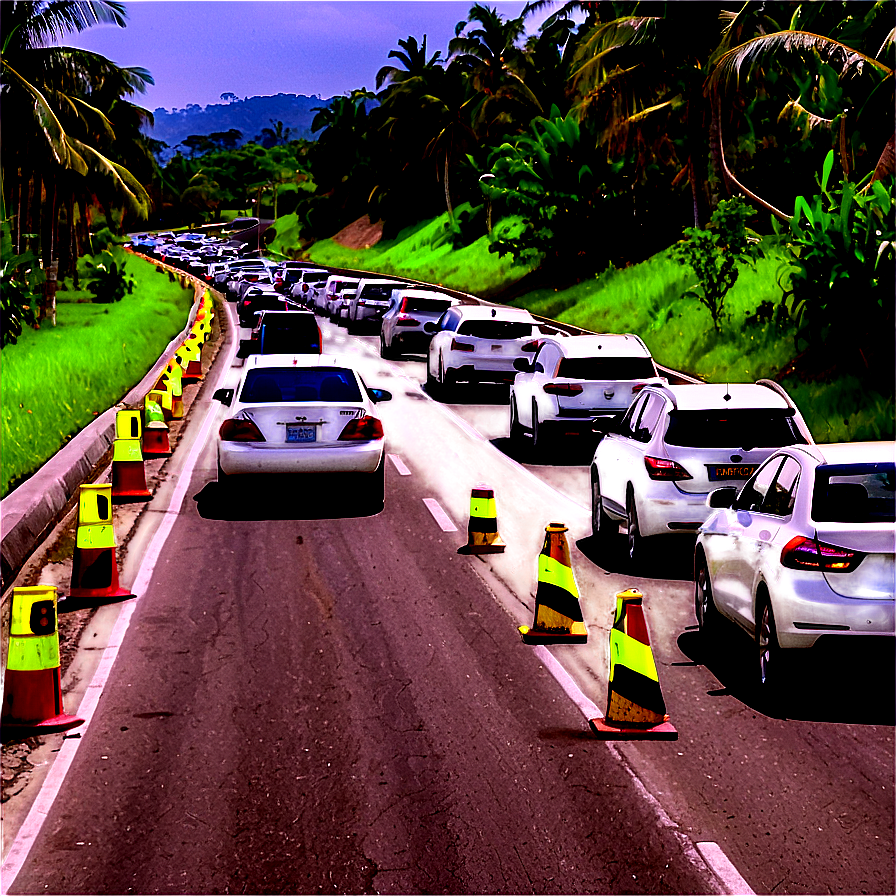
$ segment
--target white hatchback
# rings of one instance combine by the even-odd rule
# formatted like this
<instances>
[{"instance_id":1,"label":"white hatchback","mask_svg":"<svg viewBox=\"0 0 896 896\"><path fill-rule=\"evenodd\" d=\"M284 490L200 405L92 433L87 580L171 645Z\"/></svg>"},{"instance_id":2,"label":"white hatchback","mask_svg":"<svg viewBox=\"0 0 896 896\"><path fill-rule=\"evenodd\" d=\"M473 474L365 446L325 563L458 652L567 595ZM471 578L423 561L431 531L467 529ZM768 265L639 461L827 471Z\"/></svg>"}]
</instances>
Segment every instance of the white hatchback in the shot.
<instances>
[{"instance_id":1,"label":"white hatchback","mask_svg":"<svg viewBox=\"0 0 896 896\"><path fill-rule=\"evenodd\" d=\"M695 534L710 513L704 501L710 491L723 485L741 486L771 454L785 445L813 443L812 436L794 403L780 385L765 380L751 384L646 385L620 421L594 423L606 433L596 446L591 466L593 536L599 541L618 531L620 521L626 526L629 560L636 567L646 558L644 536L680 533Z\"/></svg>"},{"instance_id":2,"label":"white hatchback","mask_svg":"<svg viewBox=\"0 0 896 896\"><path fill-rule=\"evenodd\" d=\"M366 476L366 490L374 501L382 501L384 484L384 434L382 424L374 413L374 404L392 397L386 390L368 388L353 368L334 355L254 355L247 359L237 389L219 389L213 397L230 408L232 415L221 424L217 438L218 480L222 484L230 478L252 474L357 473Z\"/></svg>"},{"instance_id":3,"label":"white hatchback","mask_svg":"<svg viewBox=\"0 0 896 896\"><path fill-rule=\"evenodd\" d=\"M547 439L554 436L592 437L592 423L599 416L613 418L622 416L636 395L646 384L662 382L649 351L641 338L631 334L586 334L571 336L548 337L542 340L533 359L520 358L514 363L518 371L510 391L510 439L519 442L526 432L531 432L535 450L540 450Z\"/></svg>"},{"instance_id":4,"label":"white hatchback","mask_svg":"<svg viewBox=\"0 0 896 896\"><path fill-rule=\"evenodd\" d=\"M432 335L428 350L427 377L427 390L431 394L448 388L460 381L511 383L517 372L513 362L536 351L539 346L535 340L542 335L538 323L527 310L504 306L479 305L461 305L448 309L437 322L426 323L423 331Z\"/></svg>"},{"instance_id":5,"label":"white hatchback","mask_svg":"<svg viewBox=\"0 0 896 896\"><path fill-rule=\"evenodd\" d=\"M870 442L796 446L775 452L740 490L724 487L712 492L706 502L716 509L700 529L695 550L695 612L704 637L714 637L719 613L753 636L756 646L756 677L760 687L771 693L781 681L781 651L829 642L869 645L868 637L893 643L896 533L896 442Z\"/></svg>"}]
</instances>

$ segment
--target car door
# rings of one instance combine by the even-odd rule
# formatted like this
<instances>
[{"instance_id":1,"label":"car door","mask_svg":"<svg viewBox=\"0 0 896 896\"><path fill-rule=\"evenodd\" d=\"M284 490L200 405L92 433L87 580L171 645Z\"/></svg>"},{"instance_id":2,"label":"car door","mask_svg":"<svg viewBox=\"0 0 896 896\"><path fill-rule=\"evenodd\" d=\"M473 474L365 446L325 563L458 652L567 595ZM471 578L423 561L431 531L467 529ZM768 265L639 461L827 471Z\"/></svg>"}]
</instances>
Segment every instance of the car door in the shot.
<instances>
[{"instance_id":1,"label":"car door","mask_svg":"<svg viewBox=\"0 0 896 896\"><path fill-rule=\"evenodd\" d=\"M632 404L616 426L616 430L605 435L600 441L596 449L597 467L600 480L601 493L605 504L618 514L625 514L626 488L630 479L630 465L637 462L636 454L644 454L635 436L638 431L638 424L647 402L648 395L642 394Z\"/></svg>"},{"instance_id":2,"label":"car door","mask_svg":"<svg viewBox=\"0 0 896 896\"><path fill-rule=\"evenodd\" d=\"M754 620L753 601L756 581L784 518L792 513L793 497L799 474L799 465L794 459L774 454L743 487L732 507L726 510L724 525L716 528L710 548L713 590L718 606L747 629L751 628Z\"/></svg>"}]
</instances>

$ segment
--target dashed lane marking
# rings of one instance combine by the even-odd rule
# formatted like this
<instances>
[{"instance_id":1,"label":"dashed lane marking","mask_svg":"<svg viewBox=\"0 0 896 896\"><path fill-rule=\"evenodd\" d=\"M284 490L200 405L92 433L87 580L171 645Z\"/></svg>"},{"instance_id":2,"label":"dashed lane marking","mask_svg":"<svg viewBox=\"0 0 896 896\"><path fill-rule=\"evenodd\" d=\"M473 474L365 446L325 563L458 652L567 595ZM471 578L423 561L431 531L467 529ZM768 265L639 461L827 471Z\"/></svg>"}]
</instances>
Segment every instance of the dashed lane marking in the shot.
<instances>
[{"instance_id":1,"label":"dashed lane marking","mask_svg":"<svg viewBox=\"0 0 896 896\"><path fill-rule=\"evenodd\" d=\"M431 498L427 498L422 500L440 527L445 532L450 532L457 531L457 528L436 500Z\"/></svg>"},{"instance_id":2,"label":"dashed lane marking","mask_svg":"<svg viewBox=\"0 0 896 896\"><path fill-rule=\"evenodd\" d=\"M411 471L404 463L400 456L393 454L389 454L388 457L399 474L403 476L411 475Z\"/></svg>"}]
</instances>

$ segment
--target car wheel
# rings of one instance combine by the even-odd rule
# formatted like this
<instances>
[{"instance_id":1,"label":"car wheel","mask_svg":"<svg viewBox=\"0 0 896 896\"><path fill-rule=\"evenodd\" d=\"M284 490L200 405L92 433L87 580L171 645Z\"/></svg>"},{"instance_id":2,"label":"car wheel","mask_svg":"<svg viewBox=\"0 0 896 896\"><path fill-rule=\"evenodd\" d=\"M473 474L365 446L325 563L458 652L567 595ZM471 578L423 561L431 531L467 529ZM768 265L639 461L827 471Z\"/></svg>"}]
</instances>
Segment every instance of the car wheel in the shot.
<instances>
[{"instance_id":1,"label":"car wheel","mask_svg":"<svg viewBox=\"0 0 896 896\"><path fill-rule=\"evenodd\" d=\"M439 366L439 391L443 401L453 392L456 385L456 381L451 370L444 367L444 360L440 355Z\"/></svg>"},{"instance_id":2,"label":"car wheel","mask_svg":"<svg viewBox=\"0 0 896 896\"><path fill-rule=\"evenodd\" d=\"M380 512L384 509L385 489L385 450L375 471L364 475L364 481L362 487L362 507L365 514L372 515Z\"/></svg>"},{"instance_id":3,"label":"car wheel","mask_svg":"<svg viewBox=\"0 0 896 896\"><path fill-rule=\"evenodd\" d=\"M591 498L592 536L599 545L606 545L612 537L618 533L618 525L603 511L602 499L599 478L596 472L592 469L591 480Z\"/></svg>"},{"instance_id":4,"label":"car wheel","mask_svg":"<svg viewBox=\"0 0 896 896\"><path fill-rule=\"evenodd\" d=\"M778 696L783 675L782 651L778 642L775 620L770 601L767 594L760 596L757 602L755 636L755 644L758 655L758 684L763 695L768 698L774 698Z\"/></svg>"},{"instance_id":5,"label":"car wheel","mask_svg":"<svg viewBox=\"0 0 896 896\"><path fill-rule=\"evenodd\" d=\"M626 502L627 536L627 551L630 564L634 568L640 567L643 563L644 546L639 524L638 516L633 493L630 491Z\"/></svg>"},{"instance_id":6,"label":"car wheel","mask_svg":"<svg viewBox=\"0 0 896 896\"><path fill-rule=\"evenodd\" d=\"M220 458L217 461L217 482L219 486L226 486L228 482L230 477L222 469L220 463Z\"/></svg>"},{"instance_id":7,"label":"car wheel","mask_svg":"<svg viewBox=\"0 0 896 896\"><path fill-rule=\"evenodd\" d=\"M432 374L429 369L429 362L427 362L427 366L425 390L430 397L435 398L439 398L439 384L436 378Z\"/></svg>"},{"instance_id":8,"label":"car wheel","mask_svg":"<svg viewBox=\"0 0 896 896\"><path fill-rule=\"evenodd\" d=\"M695 574L695 613L699 630L704 636L713 634L716 630L719 619L712 592L711 582L705 558L700 557Z\"/></svg>"},{"instance_id":9,"label":"car wheel","mask_svg":"<svg viewBox=\"0 0 896 896\"><path fill-rule=\"evenodd\" d=\"M544 431L539 422L536 402L533 399L532 408L532 445L533 453L537 456L544 450L546 440Z\"/></svg>"},{"instance_id":10,"label":"car wheel","mask_svg":"<svg viewBox=\"0 0 896 896\"><path fill-rule=\"evenodd\" d=\"M384 359L389 359L393 357L393 352L386 346L383 335L381 333L380 338L380 356Z\"/></svg>"}]
</instances>

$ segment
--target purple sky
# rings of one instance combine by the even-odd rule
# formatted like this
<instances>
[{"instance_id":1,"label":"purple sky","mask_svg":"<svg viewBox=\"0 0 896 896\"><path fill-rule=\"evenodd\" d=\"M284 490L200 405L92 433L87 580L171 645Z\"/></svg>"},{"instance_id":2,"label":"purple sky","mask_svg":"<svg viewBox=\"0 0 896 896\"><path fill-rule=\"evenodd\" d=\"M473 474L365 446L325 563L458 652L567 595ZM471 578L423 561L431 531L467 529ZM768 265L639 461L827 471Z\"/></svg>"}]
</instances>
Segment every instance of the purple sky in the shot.
<instances>
[{"instance_id":1,"label":"purple sky","mask_svg":"<svg viewBox=\"0 0 896 896\"><path fill-rule=\"evenodd\" d=\"M67 44L100 53L121 66L142 66L150 71L156 83L134 101L150 110L219 103L221 94L229 91L240 97L284 93L314 95L329 98L362 86L374 90L376 72L384 65L394 63L387 56L401 38L427 36L427 55L440 49L444 58L457 21L465 20L474 0L363 0L309 0L300 3L289 0L145 0L127 3L129 18L127 29L98 25L66 40ZM484 2L506 17L519 16L525 2ZM528 30L532 34L558 4L551 9L529 19Z\"/></svg>"}]
</instances>

